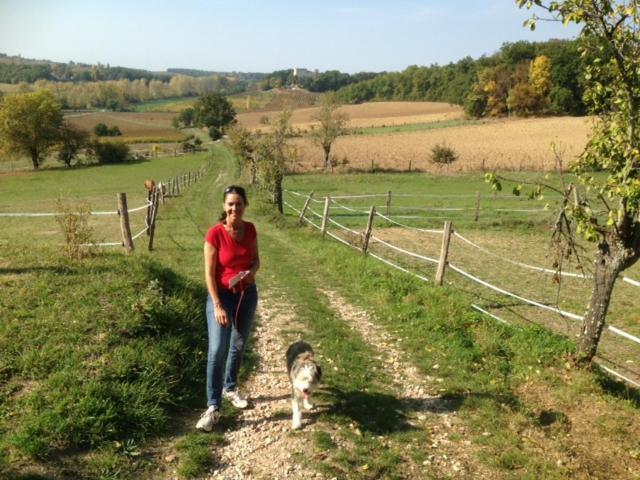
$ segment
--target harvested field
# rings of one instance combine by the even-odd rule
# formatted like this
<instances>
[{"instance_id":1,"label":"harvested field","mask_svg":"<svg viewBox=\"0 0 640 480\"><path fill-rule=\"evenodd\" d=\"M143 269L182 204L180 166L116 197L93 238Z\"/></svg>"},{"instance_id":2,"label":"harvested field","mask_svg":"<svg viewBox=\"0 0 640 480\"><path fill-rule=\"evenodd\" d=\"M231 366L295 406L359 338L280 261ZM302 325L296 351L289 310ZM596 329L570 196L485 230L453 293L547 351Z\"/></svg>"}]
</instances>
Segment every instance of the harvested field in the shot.
<instances>
[{"instance_id":1,"label":"harvested field","mask_svg":"<svg viewBox=\"0 0 640 480\"><path fill-rule=\"evenodd\" d=\"M429 161L431 147L444 142L455 150L459 158L449 169L449 173L498 169L509 170L536 170L549 171L555 168L554 155L550 147L552 142L556 143L566 165L583 151L590 129L588 117L555 117L550 118L494 120L483 123L409 133L358 136L352 135L339 138L333 146L332 155L338 162L337 171L353 171L377 169L405 171L409 169L410 162L413 170L444 173L448 172ZM299 164L295 167L306 171L322 170L323 161L322 150L307 138L295 139L299 150Z\"/></svg>"},{"instance_id":2,"label":"harvested field","mask_svg":"<svg viewBox=\"0 0 640 480\"><path fill-rule=\"evenodd\" d=\"M74 126L92 132L94 127L98 123L104 123L110 127L116 125L121 129L123 136L119 137L113 137L114 140L120 140L129 143L162 142L180 141L185 136L180 132L172 127L171 121L175 114L164 112L88 112L84 113L68 113L65 118Z\"/></svg>"},{"instance_id":3,"label":"harvested field","mask_svg":"<svg viewBox=\"0 0 640 480\"><path fill-rule=\"evenodd\" d=\"M289 109L293 110L306 108L315 105L317 99L321 94L311 92L301 89L296 90L282 89L273 89L273 90L262 92L250 92L238 95L228 96L234 107L237 113L248 112L278 112L284 109Z\"/></svg>"},{"instance_id":4,"label":"harvested field","mask_svg":"<svg viewBox=\"0 0 640 480\"><path fill-rule=\"evenodd\" d=\"M14 93L19 91L20 85L18 84L4 83L0 83L0 92L9 93Z\"/></svg>"},{"instance_id":5,"label":"harvested field","mask_svg":"<svg viewBox=\"0 0 640 480\"><path fill-rule=\"evenodd\" d=\"M439 102L372 102L356 105L345 105L339 109L350 118L349 126L359 128L389 125L401 125L459 119L465 117L462 108L458 106ZM280 112L253 112L238 115L238 122L243 126L249 129L264 128L260 123L260 119L264 116L274 119ZM294 110L292 118L292 125L301 129L308 129L314 122L312 117L318 112L318 107Z\"/></svg>"}]
</instances>

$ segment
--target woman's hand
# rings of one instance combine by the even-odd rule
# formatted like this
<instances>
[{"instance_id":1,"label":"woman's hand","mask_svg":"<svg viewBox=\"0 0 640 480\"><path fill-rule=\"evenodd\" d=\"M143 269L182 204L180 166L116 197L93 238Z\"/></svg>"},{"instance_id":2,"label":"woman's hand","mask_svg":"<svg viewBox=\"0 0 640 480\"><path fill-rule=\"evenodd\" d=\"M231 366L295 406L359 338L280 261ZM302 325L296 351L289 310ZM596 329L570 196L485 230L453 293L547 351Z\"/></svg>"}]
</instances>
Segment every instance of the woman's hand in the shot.
<instances>
[{"instance_id":1,"label":"woman's hand","mask_svg":"<svg viewBox=\"0 0 640 480\"><path fill-rule=\"evenodd\" d=\"M216 303L214 306L214 311L216 320L218 324L224 327L226 327L229 323L229 321L226 312L221 303Z\"/></svg>"},{"instance_id":2,"label":"woman's hand","mask_svg":"<svg viewBox=\"0 0 640 480\"><path fill-rule=\"evenodd\" d=\"M255 283L255 274L254 272L250 270L248 274L243 278L243 282L250 285Z\"/></svg>"}]
</instances>

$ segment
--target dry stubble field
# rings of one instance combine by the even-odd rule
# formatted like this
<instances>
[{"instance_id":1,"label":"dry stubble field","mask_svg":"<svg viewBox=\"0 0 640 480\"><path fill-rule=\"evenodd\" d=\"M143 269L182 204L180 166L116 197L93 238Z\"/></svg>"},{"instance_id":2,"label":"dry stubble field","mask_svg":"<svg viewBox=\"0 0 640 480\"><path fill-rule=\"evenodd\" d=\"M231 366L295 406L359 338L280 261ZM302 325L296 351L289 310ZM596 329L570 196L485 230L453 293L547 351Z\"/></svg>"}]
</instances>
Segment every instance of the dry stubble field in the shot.
<instances>
[{"instance_id":1,"label":"dry stubble field","mask_svg":"<svg viewBox=\"0 0 640 480\"><path fill-rule=\"evenodd\" d=\"M462 108L458 106L439 102L370 102L362 104L342 106L339 111L347 115L349 119L349 126L359 128L401 125L462 119L464 115ZM274 111L270 112L255 112L238 114L238 123L248 129L265 128L260 122L261 117L266 116L272 120L281 112ZM307 129L314 123L313 116L319 111L319 107L294 109L291 121L293 126L300 129Z\"/></svg>"},{"instance_id":2,"label":"dry stubble field","mask_svg":"<svg viewBox=\"0 0 640 480\"><path fill-rule=\"evenodd\" d=\"M370 170L373 162L375 169L408 170L410 161L413 169L431 172L450 173L497 169L514 170L538 170L549 171L555 169L554 155L550 147L552 142L556 143L566 165L578 155L585 146L590 129L588 117L551 117L553 118L508 119L489 121L480 124L464 125L407 133L391 133L383 135L350 135L337 138L331 153L338 161L338 169L345 171ZM299 167L304 171L314 171L322 168L323 157L321 148L313 144L309 138L297 138L296 143L299 150ZM431 147L443 142L454 148L459 157L447 172L429 161ZM398 117L399 122L404 117Z\"/></svg>"}]
</instances>

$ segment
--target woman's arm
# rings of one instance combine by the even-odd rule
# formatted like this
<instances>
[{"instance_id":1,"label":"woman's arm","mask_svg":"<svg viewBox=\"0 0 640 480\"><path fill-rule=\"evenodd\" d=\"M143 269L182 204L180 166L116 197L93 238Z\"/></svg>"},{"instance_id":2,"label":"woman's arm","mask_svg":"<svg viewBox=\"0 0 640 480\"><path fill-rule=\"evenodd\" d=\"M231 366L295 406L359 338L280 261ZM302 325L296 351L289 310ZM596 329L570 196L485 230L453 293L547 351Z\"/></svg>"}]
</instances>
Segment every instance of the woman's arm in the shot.
<instances>
[{"instance_id":1,"label":"woman's arm","mask_svg":"<svg viewBox=\"0 0 640 480\"><path fill-rule=\"evenodd\" d=\"M212 245L205 241L204 244L204 253L205 279L208 291L213 302L216 320L220 325L225 326L228 324L228 319L220 299L215 278L217 253L216 248Z\"/></svg>"},{"instance_id":2,"label":"woman's arm","mask_svg":"<svg viewBox=\"0 0 640 480\"><path fill-rule=\"evenodd\" d=\"M252 248L253 252L254 260L250 268L250 273L245 277L248 283L255 283L255 275L260 267L260 262L258 248L257 238L256 237Z\"/></svg>"}]
</instances>

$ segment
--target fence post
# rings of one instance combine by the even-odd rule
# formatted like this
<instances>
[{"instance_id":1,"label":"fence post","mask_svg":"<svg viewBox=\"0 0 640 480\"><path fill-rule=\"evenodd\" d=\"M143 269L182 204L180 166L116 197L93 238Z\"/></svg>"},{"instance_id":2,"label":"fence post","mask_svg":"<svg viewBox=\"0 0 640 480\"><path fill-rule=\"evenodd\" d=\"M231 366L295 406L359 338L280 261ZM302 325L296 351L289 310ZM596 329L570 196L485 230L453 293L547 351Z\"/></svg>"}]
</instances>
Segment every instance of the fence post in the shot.
<instances>
[{"instance_id":1,"label":"fence post","mask_svg":"<svg viewBox=\"0 0 640 480\"><path fill-rule=\"evenodd\" d=\"M152 198L152 209L151 222L148 231L149 235L149 239L148 250L152 252L155 229L155 226L159 203L158 199L159 193L156 189Z\"/></svg>"},{"instance_id":2,"label":"fence post","mask_svg":"<svg viewBox=\"0 0 640 480\"><path fill-rule=\"evenodd\" d=\"M372 230L372 226L373 220L375 213L375 206L372 205L370 209L366 230L364 234L363 244L362 248L363 254L367 255L368 246Z\"/></svg>"},{"instance_id":3,"label":"fence post","mask_svg":"<svg viewBox=\"0 0 640 480\"><path fill-rule=\"evenodd\" d=\"M157 186L154 186L152 190L148 191L147 199L148 205L146 211L145 221L145 225L147 228L146 234L149 236L149 228L151 219L153 204L153 197Z\"/></svg>"},{"instance_id":4,"label":"fence post","mask_svg":"<svg viewBox=\"0 0 640 480\"><path fill-rule=\"evenodd\" d=\"M451 225L451 221L445 221L444 226L444 231L443 236L440 256L437 270L435 280L436 285L442 285L446 267L451 233L452 230Z\"/></svg>"},{"instance_id":5,"label":"fence post","mask_svg":"<svg viewBox=\"0 0 640 480\"><path fill-rule=\"evenodd\" d=\"M166 186L164 182L159 182L159 193L162 204L163 205L164 205L165 199L165 194Z\"/></svg>"},{"instance_id":6,"label":"fence post","mask_svg":"<svg viewBox=\"0 0 640 480\"><path fill-rule=\"evenodd\" d=\"M475 221L477 222L479 218L480 205L481 195L479 191L477 191L476 194L475 216Z\"/></svg>"},{"instance_id":7,"label":"fence post","mask_svg":"<svg viewBox=\"0 0 640 480\"><path fill-rule=\"evenodd\" d=\"M118 193L118 210L120 218L121 232L122 230L123 245L127 253L129 253L134 250L134 246L131 234L128 211L126 196L126 193Z\"/></svg>"},{"instance_id":8,"label":"fence post","mask_svg":"<svg viewBox=\"0 0 640 480\"><path fill-rule=\"evenodd\" d=\"M390 191L389 190L387 195L386 210L386 215L389 216L390 216L391 203L391 196L392 192Z\"/></svg>"},{"instance_id":9,"label":"fence post","mask_svg":"<svg viewBox=\"0 0 640 480\"><path fill-rule=\"evenodd\" d=\"M329 208L331 200L329 195L328 194L325 198L325 202L324 207L321 228L322 235L324 239L324 237L326 233L326 229L329 212Z\"/></svg>"},{"instance_id":10,"label":"fence post","mask_svg":"<svg viewBox=\"0 0 640 480\"><path fill-rule=\"evenodd\" d=\"M306 211L312 199L314 193L315 192L311 191L306 200L299 217L299 222L302 223L305 216Z\"/></svg>"}]
</instances>

